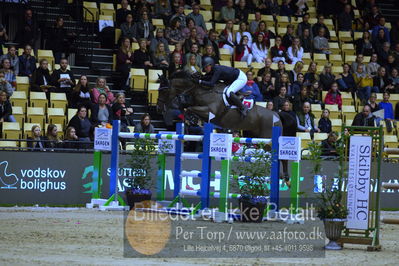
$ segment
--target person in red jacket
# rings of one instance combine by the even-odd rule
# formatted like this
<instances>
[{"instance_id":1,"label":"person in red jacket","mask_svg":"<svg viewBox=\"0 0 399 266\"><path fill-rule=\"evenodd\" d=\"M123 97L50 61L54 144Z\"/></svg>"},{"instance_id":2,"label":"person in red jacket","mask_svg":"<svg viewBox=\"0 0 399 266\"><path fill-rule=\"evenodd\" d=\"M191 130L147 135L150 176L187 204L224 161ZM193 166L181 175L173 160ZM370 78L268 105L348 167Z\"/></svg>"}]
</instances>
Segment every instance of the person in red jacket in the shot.
<instances>
[{"instance_id":1,"label":"person in red jacket","mask_svg":"<svg viewBox=\"0 0 399 266\"><path fill-rule=\"evenodd\" d=\"M335 81L334 83L332 83L331 87L326 96L325 100L325 104L330 104L332 105L337 104L339 109L341 109L342 105L342 98L340 93L338 89L338 85Z\"/></svg>"}]
</instances>

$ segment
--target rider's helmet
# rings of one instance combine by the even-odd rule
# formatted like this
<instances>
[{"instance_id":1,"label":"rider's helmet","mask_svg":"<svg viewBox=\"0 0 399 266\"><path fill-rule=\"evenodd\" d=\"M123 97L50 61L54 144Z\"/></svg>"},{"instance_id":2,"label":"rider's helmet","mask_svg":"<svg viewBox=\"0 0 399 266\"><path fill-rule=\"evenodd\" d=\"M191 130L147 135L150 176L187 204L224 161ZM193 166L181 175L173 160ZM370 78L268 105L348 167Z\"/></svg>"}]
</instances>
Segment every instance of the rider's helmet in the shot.
<instances>
[{"instance_id":1,"label":"rider's helmet","mask_svg":"<svg viewBox=\"0 0 399 266\"><path fill-rule=\"evenodd\" d=\"M211 65L213 67L215 65L214 61L212 57L207 56L203 58L202 65L202 66L204 70L206 66Z\"/></svg>"}]
</instances>

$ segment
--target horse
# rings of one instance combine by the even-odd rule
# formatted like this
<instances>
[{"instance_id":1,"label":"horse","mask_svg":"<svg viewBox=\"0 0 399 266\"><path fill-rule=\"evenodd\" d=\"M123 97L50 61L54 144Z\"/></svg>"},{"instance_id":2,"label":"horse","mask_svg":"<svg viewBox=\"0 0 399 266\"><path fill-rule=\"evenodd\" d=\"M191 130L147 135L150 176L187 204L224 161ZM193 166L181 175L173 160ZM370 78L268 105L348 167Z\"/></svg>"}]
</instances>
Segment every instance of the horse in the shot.
<instances>
[{"instance_id":1,"label":"horse","mask_svg":"<svg viewBox=\"0 0 399 266\"><path fill-rule=\"evenodd\" d=\"M248 114L245 118L241 117L239 110L226 106L222 96L226 85L222 83L217 84L214 88L207 88L195 82L190 74L184 71L180 71L171 76L169 81L165 76L160 76L160 85L157 109L163 113L164 117L169 116L168 111L184 108L186 111L194 113L204 121L209 121L220 127L235 130L243 130L253 137L258 138L271 138L273 126L281 127L284 136L296 136L296 122L286 113L277 113L261 106L255 105L249 110ZM288 184L288 166L287 161L282 161L283 169L283 176Z\"/></svg>"}]
</instances>

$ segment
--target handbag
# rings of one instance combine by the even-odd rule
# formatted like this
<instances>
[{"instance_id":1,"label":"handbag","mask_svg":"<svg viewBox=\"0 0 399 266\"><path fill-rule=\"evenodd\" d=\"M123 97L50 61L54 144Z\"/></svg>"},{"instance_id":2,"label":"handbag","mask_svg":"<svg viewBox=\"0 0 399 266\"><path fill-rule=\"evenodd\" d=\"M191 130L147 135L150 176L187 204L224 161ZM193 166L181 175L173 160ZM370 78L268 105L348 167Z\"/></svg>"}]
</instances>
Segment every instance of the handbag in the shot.
<instances>
[{"instance_id":1,"label":"handbag","mask_svg":"<svg viewBox=\"0 0 399 266\"><path fill-rule=\"evenodd\" d=\"M364 77L366 78L362 78L360 82L360 87L364 88L365 87L372 87L373 85L373 79L369 77Z\"/></svg>"}]
</instances>

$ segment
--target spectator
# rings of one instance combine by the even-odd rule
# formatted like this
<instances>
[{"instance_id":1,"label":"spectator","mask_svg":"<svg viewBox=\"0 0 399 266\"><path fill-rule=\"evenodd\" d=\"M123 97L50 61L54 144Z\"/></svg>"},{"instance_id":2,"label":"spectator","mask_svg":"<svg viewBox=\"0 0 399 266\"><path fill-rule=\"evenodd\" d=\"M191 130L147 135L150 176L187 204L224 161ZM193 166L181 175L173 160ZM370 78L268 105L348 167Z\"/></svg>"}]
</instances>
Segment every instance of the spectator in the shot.
<instances>
[{"instance_id":1,"label":"spectator","mask_svg":"<svg viewBox=\"0 0 399 266\"><path fill-rule=\"evenodd\" d=\"M31 129L31 137L28 137L27 145L30 151L45 151L44 147L45 149L44 137L41 136L41 130L39 125L33 125Z\"/></svg>"},{"instance_id":2,"label":"spectator","mask_svg":"<svg viewBox=\"0 0 399 266\"><path fill-rule=\"evenodd\" d=\"M351 69L352 67L352 72L356 72L358 65L362 65L363 71L365 74L366 70L366 65L363 64L363 62L364 58L362 54L358 54L356 57L355 61L353 63L352 61Z\"/></svg>"},{"instance_id":3,"label":"spectator","mask_svg":"<svg viewBox=\"0 0 399 266\"><path fill-rule=\"evenodd\" d=\"M337 81L339 85L339 90L342 91L355 93L357 89L356 83L353 76L350 72L350 67L348 63L345 63L343 66L343 73L340 74L340 77Z\"/></svg>"},{"instance_id":4,"label":"spectator","mask_svg":"<svg viewBox=\"0 0 399 266\"><path fill-rule=\"evenodd\" d=\"M171 55L171 56L176 53L180 54L180 64L183 64L183 60L184 56L182 45L179 43L178 42L175 46L175 48Z\"/></svg>"},{"instance_id":5,"label":"spectator","mask_svg":"<svg viewBox=\"0 0 399 266\"><path fill-rule=\"evenodd\" d=\"M67 127L71 127L75 128L77 137L78 137L79 141L89 142L91 134L92 134L93 126L91 122L87 116L87 111L86 107L82 106L79 106L76 115L72 117L72 118L69 122Z\"/></svg>"},{"instance_id":6,"label":"spectator","mask_svg":"<svg viewBox=\"0 0 399 266\"><path fill-rule=\"evenodd\" d=\"M121 45L118 51L116 57L116 70L120 72L122 76L120 83L120 87L124 89L128 87L130 68L131 70L134 59L132 51L131 42L129 38L123 36ZM128 17L130 16L129 14Z\"/></svg>"},{"instance_id":7,"label":"spectator","mask_svg":"<svg viewBox=\"0 0 399 266\"><path fill-rule=\"evenodd\" d=\"M394 88L394 93L398 93L399 91L399 70L397 68L393 68L391 72L390 82Z\"/></svg>"},{"instance_id":8,"label":"spectator","mask_svg":"<svg viewBox=\"0 0 399 266\"><path fill-rule=\"evenodd\" d=\"M390 36L389 31L387 27L385 27L385 19L384 17L380 17L378 20L378 25L372 27L372 35L373 39L376 39L378 34L381 28L384 32L385 37L387 42L390 42Z\"/></svg>"},{"instance_id":9,"label":"spectator","mask_svg":"<svg viewBox=\"0 0 399 266\"><path fill-rule=\"evenodd\" d=\"M76 134L76 131L74 127L68 127L66 130L64 140L62 144L62 147L65 149L78 149L79 147L78 138Z\"/></svg>"},{"instance_id":10,"label":"spectator","mask_svg":"<svg viewBox=\"0 0 399 266\"><path fill-rule=\"evenodd\" d=\"M324 68L321 74L320 75L320 83L324 90L328 90L335 81L336 77L335 76L332 72L332 65L329 63L327 63L324 67Z\"/></svg>"},{"instance_id":11,"label":"spectator","mask_svg":"<svg viewBox=\"0 0 399 266\"><path fill-rule=\"evenodd\" d=\"M313 52L313 40L311 36L310 35L311 31L309 29L305 28L303 32L303 34L300 39L300 42L303 48L305 53L309 53Z\"/></svg>"},{"instance_id":12,"label":"spectator","mask_svg":"<svg viewBox=\"0 0 399 266\"><path fill-rule=\"evenodd\" d=\"M4 91L0 91L0 122L17 122L12 114L12 106L8 99L7 98L7 93Z\"/></svg>"},{"instance_id":13,"label":"spectator","mask_svg":"<svg viewBox=\"0 0 399 266\"><path fill-rule=\"evenodd\" d=\"M331 121L329 117L330 113L329 109L325 108L322 113L321 117L318 123L318 127L322 133L330 133L332 130L332 125Z\"/></svg>"},{"instance_id":14,"label":"spectator","mask_svg":"<svg viewBox=\"0 0 399 266\"><path fill-rule=\"evenodd\" d=\"M397 45L399 44L399 19L397 19L395 24L392 27L390 31L390 37L391 41Z\"/></svg>"},{"instance_id":15,"label":"spectator","mask_svg":"<svg viewBox=\"0 0 399 266\"><path fill-rule=\"evenodd\" d=\"M289 72L289 78L291 83L292 83L297 80L297 76L300 72L301 74L304 66L303 63L304 62L299 61L295 63L294 68L294 69ZM298 91L299 93L299 90Z\"/></svg>"},{"instance_id":16,"label":"spectator","mask_svg":"<svg viewBox=\"0 0 399 266\"><path fill-rule=\"evenodd\" d=\"M287 96L291 97L292 95L292 87L288 77L288 73L282 73L280 76L280 78L276 80L275 87L278 94L281 87L285 87L287 91L286 94Z\"/></svg>"},{"instance_id":17,"label":"spectator","mask_svg":"<svg viewBox=\"0 0 399 266\"><path fill-rule=\"evenodd\" d=\"M112 106L113 115L114 119L117 119L121 121L121 131L124 132L129 132L128 126L135 126L133 116L133 112L134 114L133 108L127 106L126 101L125 95L122 93L118 93L116 99L115 103Z\"/></svg>"},{"instance_id":18,"label":"spectator","mask_svg":"<svg viewBox=\"0 0 399 266\"><path fill-rule=\"evenodd\" d=\"M144 113L141 118L140 123L136 124L135 129L134 127L134 132L141 133L155 133L155 131L154 127L151 123L151 118L149 114L148 113Z\"/></svg>"},{"instance_id":19,"label":"spectator","mask_svg":"<svg viewBox=\"0 0 399 266\"><path fill-rule=\"evenodd\" d=\"M172 10L171 8L170 1L168 0L158 0L160 1L155 1L154 12L157 18L159 18L163 20L165 26L166 25L169 23L169 18L171 15Z\"/></svg>"},{"instance_id":20,"label":"spectator","mask_svg":"<svg viewBox=\"0 0 399 266\"><path fill-rule=\"evenodd\" d=\"M383 94L383 102L382 100L379 104L379 108L384 110L384 120L389 122L393 120L394 120L394 116L393 107L391 102L389 102L390 94L387 90Z\"/></svg>"},{"instance_id":21,"label":"spectator","mask_svg":"<svg viewBox=\"0 0 399 266\"><path fill-rule=\"evenodd\" d=\"M181 27L181 23L179 18L176 18L171 21L171 26L166 31L166 38L168 39L169 43L170 44L174 45L175 44L183 44L185 39L182 33Z\"/></svg>"},{"instance_id":22,"label":"spectator","mask_svg":"<svg viewBox=\"0 0 399 266\"><path fill-rule=\"evenodd\" d=\"M234 48L236 44L235 36L233 32L233 27L234 25L232 20L228 20L226 24L225 29L221 32L220 36L219 36L222 47L222 48L227 49L229 50L231 54L234 52ZM233 0L229 0L231 1Z\"/></svg>"},{"instance_id":23,"label":"spectator","mask_svg":"<svg viewBox=\"0 0 399 266\"><path fill-rule=\"evenodd\" d=\"M339 14L337 18L338 26L338 30L341 31L351 31L352 29L352 22L354 18L352 8L350 4L346 4L343 11Z\"/></svg>"},{"instance_id":24,"label":"spectator","mask_svg":"<svg viewBox=\"0 0 399 266\"><path fill-rule=\"evenodd\" d=\"M91 109L92 104L89 85L88 82L87 76L83 75L82 75L79 80L77 84L74 88L72 92L71 99L69 106L71 106L71 108L76 108L79 106L85 106L87 110Z\"/></svg>"},{"instance_id":25,"label":"spectator","mask_svg":"<svg viewBox=\"0 0 399 266\"><path fill-rule=\"evenodd\" d=\"M172 54L172 61L169 67L168 74L169 78L176 72L181 71L183 68L181 57L181 54L176 52Z\"/></svg>"},{"instance_id":26,"label":"spectator","mask_svg":"<svg viewBox=\"0 0 399 266\"><path fill-rule=\"evenodd\" d=\"M3 55L3 53L2 49L5 44L9 39L7 34L6 29L1 23L0 25L0 55Z\"/></svg>"},{"instance_id":27,"label":"spectator","mask_svg":"<svg viewBox=\"0 0 399 266\"><path fill-rule=\"evenodd\" d=\"M397 68L398 65L393 54L389 54L391 55L388 55L387 61L385 65L384 66L386 70L387 75L390 77L392 70L392 69Z\"/></svg>"},{"instance_id":28,"label":"spectator","mask_svg":"<svg viewBox=\"0 0 399 266\"><path fill-rule=\"evenodd\" d=\"M244 144L233 142L232 145L232 152L235 156L236 155L242 154L243 150L243 148ZM233 135L233 138L237 138L241 137L240 132L238 131L234 131L232 135Z\"/></svg>"},{"instance_id":29,"label":"spectator","mask_svg":"<svg viewBox=\"0 0 399 266\"><path fill-rule=\"evenodd\" d=\"M214 29L210 29L212 30L209 30L208 37L205 37L204 40L204 45L212 45L214 51L218 60L220 60L219 43L217 30L216 32Z\"/></svg>"},{"instance_id":30,"label":"spectator","mask_svg":"<svg viewBox=\"0 0 399 266\"><path fill-rule=\"evenodd\" d=\"M248 43L248 38L245 34L236 48L235 51L235 61L240 61L247 62L248 66L251 66L251 64L253 60L252 50L249 48Z\"/></svg>"},{"instance_id":31,"label":"spectator","mask_svg":"<svg viewBox=\"0 0 399 266\"><path fill-rule=\"evenodd\" d=\"M262 34L258 34L256 40L252 45L252 53L254 60L255 61L259 63L264 63L268 56L268 50L264 42L263 41L263 34L261 33Z\"/></svg>"},{"instance_id":32,"label":"spectator","mask_svg":"<svg viewBox=\"0 0 399 266\"><path fill-rule=\"evenodd\" d=\"M141 19L136 23L134 24L133 35L134 36L133 41L135 42L140 39L146 39L147 41L146 45L149 45L153 37L154 27L149 19L148 14L148 12L144 11L141 15Z\"/></svg>"},{"instance_id":33,"label":"spectator","mask_svg":"<svg viewBox=\"0 0 399 266\"><path fill-rule=\"evenodd\" d=\"M303 17L303 21L298 24L297 33L297 35L300 37L302 37L304 34L305 29L308 29L309 31L309 33L311 33L311 29L312 27L310 23L309 22L310 15L309 13L305 13Z\"/></svg>"},{"instance_id":34,"label":"spectator","mask_svg":"<svg viewBox=\"0 0 399 266\"><path fill-rule=\"evenodd\" d=\"M266 58L264 62L265 62L265 67L262 68L257 72L258 80L261 80L265 73L270 73L271 75L271 77L276 77L276 71L271 68L272 62L270 58Z\"/></svg>"},{"instance_id":35,"label":"spectator","mask_svg":"<svg viewBox=\"0 0 399 266\"><path fill-rule=\"evenodd\" d=\"M283 61L279 61L277 64L278 69L277 70L275 73L275 79L276 77L275 83L276 87L279 87L279 82L280 84L281 77L283 74L287 74L288 76L288 72L285 68L285 65Z\"/></svg>"},{"instance_id":36,"label":"spectator","mask_svg":"<svg viewBox=\"0 0 399 266\"><path fill-rule=\"evenodd\" d=\"M31 91L44 92L47 94L54 88L50 83L51 83L51 78L50 73L48 67L48 61L45 59L41 59L39 62L39 67L33 72L32 77L30 84L30 87Z\"/></svg>"},{"instance_id":37,"label":"spectator","mask_svg":"<svg viewBox=\"0 0 399 266\"><path fill-rule=\"evenodd\" d=\"M254 38L257 39L259 34L263 34L263 41L268 49L270 46L270 39L274 39L276 38L275 34L271 31L267 29L267 25L265 21L260 21L258 25L258 28L254 35Z\"/></svg>"},{"instance_id":38,"label":"spectator","mask_svg":"<svg viewBox=\"0 0 399 266\"><path fill-rule=\"evenodd\" d=\"M384 30L383 29L379 29L376 36L374 37L372 41L373 41L373 46L377 49L381 49L383 46L385 42L387 42L389 43L387 36Z\"/></svg>"},{"instance_id":39,"label":"spectator","mask_svg":"<svg viewBox=\"0 0 399 266\"><path fill-rule=\"evenodd\" d=\"M309 64L309 65L308 69L305 75L305 83L313 83L314 81L318 81L320 79L318 74L317 73L317 62L313 61Z\"/></svg>"},{"instance_id":40,"label":"spectator","mask_svg":"<svg viewBox=\"0 0 399 266\"><path fill-rule=\"evenodd\" d=\"M191 55L194 55L196 59L196 64L201 70L202 66L202 58L200 54L199 55L199 50L198 45L194 43L191 47L190 52L185 55L185 62L188 62Z\"/></svg>"},{"instance_id":41,"label":"spectator","mask_svg":"<svg viewBox=\"0 0 399 266\"><path fill-rule=\"evenodd\" d=\"M291 105L290 101L287 100L283 103L281 112L283 112L288 113L291 117L292 121L295 126L295 132L296 130L296 114L292 109L292 103Z\"/></svg>"},{"instance_id":42,"label":"spectator","mask_svg":"<svg viewBox=\"0 0 399 266\"><path fill-rule=\"evenodd\" d=\"M185 65L183 70L186 71L191 74L197 73L201 73L201 68L197 65L196 60L196 55L191 53L188 59L187 64Z\"/></svg>"},{"instance_id":43,"label":"spectator","mask_svg":"<svg viewBox=\"0 0 399 266\"><path fill-rule=\"evenodd\" d=\"M336 132L329 132L328 138L324 140L321 142L322 156L335 156L333 157L339 156L336 146L338 137Z\"/></svg>"},{"instance_id":44,"label":"spectator","mask_svg":"<svg viewBox=\"0 0 399 266\"><path fill-rule=\"evenodd\" d=\"M295 97L294 95L293 104L293 111L295 112L299 112L303 109L303 105L305 102L309 102L310 103L309 93L307 88L308 87L304 86L300 88L300 92Z\"/></svg>"},{"instance_id":45,"label":"spectator","mask_svg":"<svg viewBox=\"0 0 399 266\"><path fill-rule=\"evenodd\" d=\"M289 97L287 95L287 88L283 86L282 86L279 91L279 93L275 98L274 96L273 103L273 110L278 112L279 111L282 109L282 106L285 101L289 100Z\"/></svg>"},{"instance_id":46,"label":"spectator","mask_svg":"<svg viewBox=\"0 0 399 266\"><path fill-rule=\"evenodd\" d=\"M127 38L136 42L138 42L137 41L134 34L135 34L135 29L133 19L133 15L129 13L128 13L126 17L126 21L124 22L120 25L121 33L121 38Z\"/></svg>"},{"instance_id":47,"label":"spectator","mask_svg":"<svg viewBox=\"0 0 399 266\"><path fill-rule=\"evenodd\" d=\"M367 104L370 108L371 113L373 113L379 110L380 110L380 109L376 101L377 100L377 96L376 93L371 93L369 100L367 103Z\"/></svg>"},{"instance_id":48,"label":"spectator","mask_svg":"<svg viewBox=\"0 0 399 266\"><path fill-rule=\"evenodd\" d=\"M388 57L390 53L390 44L389 42L385 42L382 47L382 50L381 48L377 48L378 61L377 62L381 65L382 65L386 64Z\"/></svg>"},{"instance_id":49,"label":"spectator","mask_svg":"<svg viewBox=\"0 0 399 266\"><path fill-rule=\"evenodd\" d=\"M70 44L69 39L70 39L75 35L73 34L68 34L67 30L64 27L64 20L62 17L58 17L54 26L51 30L50 33L48 41L53 52L54 57L56 65L57 64L59 64L63 54L64 52L64 57L67 58L69 57L69 50Z\"/></svg>"},{"instance_id":50,"label":"spectator","mask_svg":"<svg viewBox=\"0 0 399 266\"><path fill-rule=\"evenodd\" d=\"M62 142L58 137L58 130L57 126L53 124L49 124L47 127L47 133L45 137L44 136L44 141L45 147L50 149L50 151L54 151L54 149L59 148L61 147L62 143Z\"/></svg>"},{"instance_id":51,"label":"spectator","mask_svg":"<svg viewBox=\"0 0 399 266\"><path fill-rule=\"evenodd\" d=\"M248 26L247 22L240 22L239 26L239 30L236 33L236 42L239 43L240 43L241 39L243 36L247 36L248 40L248 44L246 44L250 47L252 47L252 37L251 33L247 31L248 27ZM244 1L246 0L242 0L240 1Z\"/></svg>"},{"instance_id":52,"label":"spectator","mask_svg":"<svg viewBox=\"0 0 399 266\"><path fill-rule=\"evenodd\" d=\"M371 114L370 107L371 106L365 105L363 108L362 113L358 113L355 117L352 123L352 126L363 126L374 127L375 125L375 120L374 122L375 117Z\"/></svg>"},{"instance_id":53,"label":"spectator","mask_svg":"<svg viewBox=\"0 0 399 266\"><path fill-rule=\"evenodd\" d=\"M320 29L324 29L324 35L323 35L326 39L330 39L330 33L328 28L324 23L324 16L322 15L318 15L317 19L317 23L314 24L312 28L312 32L313 36L318 36L320 33Z\"/></svg>"},{"instance_id":54,"label":"spectator","mask_svg":"<svg viewBox=\"0 0 399 266\"><path fill-rule=\"evenodd\" d=\"M377 74L380 67L380 65L376 62L378 61L378 57L377 54L373 53L371 56L370 63L367 64L366 68L366 72L370 77L374 78Z\"/></svg>"},{"instance_id":55,"label":"spectator","mask_svg":"<svg viewBox=\"0 0 399 266\"><path fill-rule=\"evenodd\" d=\"M293 41L295 37L294 32L294 25L290 24L288 25L287 26L287 30L285 35L283 36L282 41L282 47L283 45L286 49L287 48L291 46Z\"/></svg>"},{"instance_id":56,"label":"spectator","mask_svg":"<svg viewBox=\"0 0 399 266\"><path fill-rule=\"evenodd\" d=\"M202 57L204 59L206 57L210 57L214 60L215 64L219 64L219 61L216 54L213 49L213 46L211 45L206 45L204 51L204 53Z\"/></svg>"},{"instance_id":57,"label":"spectator","mask_svg":"<svg viewBox=\"0 0 399 266\"><path fill-rule=\"evenodd\" d=\"M304 75L302 73L298 73L297 76L297 80L295 80L292 84L292 94L294 97L300 94L301 90L304 86Z\"/></svg>"},{"instance_id":58,"label":"spectator","mask_svg":"<svg viewBox=\"0 0 399 266\"><path fill-rule=\"evenodd\" d=\"M52 80L52 84L56 87L55 88L54 92L65 93L66 93L68 99L70 99L71 93L76 84L74 77L74 75L71 70L68 69L68 61L66 58L62 58L60 62L60 69L54 70L51 76Z\"/></svg>"},{"instance_id":59,"label":"spectator","mask_svg":"<svg viewBox=\"0 0 399 266\"><path fill-rule=\"evenodd\" d=\"M121 3L121 8L116 10L116 27L120 27L122 23L124 23L126 20L128 14L133 15L133 14L129 8L128 10L129 6L128 0L122 0Z\"/></svg>"},{"instance_id":60,"label":"spectator","mask_svg":"<svg viewBox=\"0 0 399 266\"><path fill-rule=\"evenodd\" d=\"M233 22L235 19L235 10L233 6L234 4L233 0L227 0L227 2L226 6L223 6L220 11L220 21L222 22L226 22L226 23L230 20Z\"/></svg>"},{"instance_id":61,"label":"spectator","mask_svg":"<svg viewBox=\"0 0 399 266\"><path fill-rule=\"evenodd\" d=\"M381 16L381 14L378 7L375 5L374 4L371 8L370 13L365 16L365 21L368 25L369 23L370 28L374 28L373 27L378 25L379 21L379 19Z\"/></svg>"},{"instance_id":62,"label":"spectator","mask_svg":"<svg viewBox=\"0 0 399 266\"><path fill-rule=\"evenodd\" d=\"M275 46L271 47L270 50L271 57L273 62L276 63L280 61L283 61L285 64L286 62L287 55L286 52L286 46L285 48L282 44L282 40L280 36L277 36L275 40Z\"/></svg>"},{"instance_id":63,"label":"spectator","mask_svg":"<svg viewBox=\"0 0 399 266\"><path fill-rule=\"evenodd\" d=\"M309 102L305 102L301 111L297 113L297 126L299 131L302 132L309 132L312 137L314 132L320 132L320 130L315 124L315 118L312 112L311 111L311 106Z\"/></svg>"},{"instance_id":64,"label":"spectator","mask_svg":"<svg viewBox=\"0 0 399 266\"><path fill-rule=\"evenodd\" d=\"M22 47L28 44L33 47L35 47L36 41L38 37L39 35L40 37L39 30L36 19L33 17L33 13L31 9L26 9L24 15L24 19L20 21L20 26L19 24L18 30L16 34L16 41Z\"/></svg>"},{"instance_id":65,"label":"spectator","mask_svg":"<svg viewBox=\"0 0 399 266\"><path fill-rule=\"evenodd\" d=\"M16 47L14 46L9 46L8 51L8 53L0 57L0 60L7 59L9 60L11 65L11 69L13 70L15 75L18 76L19 74L19 59L17 53Z\"/></svg>"},{"instance_id":66,"label":"spectator","mask_svg":"<svg viewBox=\"0 0 399 266\"><path fill-rule=\"evenodd\" d=\"M363 73L363 69L362 65L358 65L357 71L353 74L357 89L357 92L358 96L362 101L364 104L368 100L372 91L372 88L373 82L370 76L368 76L364 71ZM373 90L373 91L378 92L378 90L374 89Z\"/></svg>"},{"instance_id":67,"label":"spectator","mask_svg":"<svg viewBox=\"0 0 399 266\"><path fill-rule=\"evenodd\" d=\"M325 104L334 105L338 105L338 108L341 109L342 107L342 99L341 94L338 89L338 84L335 82L333 82L326 96L325 100Z\"/></svg>"},{"instance_id":68,"label":"spectator","mask_svg":"<svg viewBox=\"0 0 399 266\"><path fill-rule=\"evenodd\" d=\"M201 45L203 45L206 34L202 27L197 26L192 18L187 18L187 27L182 30L183 35L185 39L189 39L191 38ZM192 30L195 29L195 34L197 35L192 36Z\"/></svg>"},{"instance_id":69,"label":"spectator","mask_svg":"<svg viewBox=\"0 0 399 266\"><path fill-rule=\"evenodd\" d=\"M272 76L270 72L265 72L262 77L261 83L260 81L258 84L258 86L262 95L264 99L264 100L269 102L273 100L273 99L276 95L274 85L272 80Z\"/></svg>"},{"instance_id":70,"label":"spectator","mask_svg":"<svg viewBox=\"0 0 399 266\"><path fill-rule=\"evenodd\" d=\"M271 110L269 111L274 111L274 105L273 101L269 101L268 103L267 101L266 109Z\"/></svg>"},{"instance_id":71,"label":"spectator","mask_svg":"<svg viewBox=\"0 0 399 266\"><path fill-rule=\"evenodd\" d=\"M196 28L192 28L190 31L190 34L186 40L185 39L184 46L184 50L187 54L189 52L192 45L192 44L196 43L199 48L201 45L198 37Z\"/></svg>"},{"instance_id":72,"label":"spectator","mask_svg":"<svg viewBox=\"0 0 399 266\"><path fill-rule=\"evenodd\" d=\"M179 27L180 25L183 28L187 27L186 26L186 17L184 13L184 6L180 5L176 10L176 12L170 19L170 24L173 25L173 20L177 19L180 23Z\"/></svg>"},{"instance_id":73,"label":"spectator","mask_svg":"<svg viewBox=\"0 0 399 266\"><path fill-rule=\"evenodd\" d=\"M98 103L98 98L100 94L106 94L107 96L106 104L112 104L110 103L114 102L115 98L113 94L109 88L106 84L106 79L103 77L98 77L96 81L96 85L95 86L92 90L92 97L93 103Z\"/></svg>"},{"instance_id":74,"label":"spectator","mask_svg":"<svg viewBox=\"0 0 399 266\"><path fill-rule=\"evenodd\" d=\"M283 0L281 5L280 8L280 16L286 16L290 17L294 15L295 12L292 8L291 10L290 4L291 0Z\"/></svg>"},{"instance_id":75,"label":"spectator","mask_svg":"<svg viewBox=\"0 0 399 266\"><path fill-rule=\"evenodd\" d=\"M110 106L111 105L106 104L107 99L107 95L103 93L101 93L98 97L97 102L98 100L98 104L93 105L91 113L91 116L90 121L91 119L93 125L96 126L106 126L107 123L112 123L113 117L113 112Z\"/></svg>"},{"instance_id":76,"label":"spectator","mask_svg":"<svg viewBox=\"0 0 399 266\"><path fill-rule=\"evenodd\" d=\"M201 14L200 13L200 5L198 4L194 4L193 6L193 10L187 17L187 18L191 18L194 22L196 26L200 27L205 31L207 30L203 15Z\"/></svg>"},{"instance_id":77,"label":"spectator","mask_svg":"<svg viewBox=\"0 0 399 266\"><path fill-rule=\"evenodd\" d=\"M135 50L133 54L133 66L137 68L144 68L146 69L150 67L153 67L153 65L150 60L150 54L147 50L147 41L144 39L140 39L139 44L139 49Z\"/></svg>"},{"instance_id":78,"label":"spectator","mask_svg":"<svg viewBox=\"0 0 399 266\"><path fill-rule=\"evenodd\" d=\"M364 30L362 38L359 39L355 41L356 51L357 54L361 54L366 56L370 56L373 54L374 50L373 44L372 44L371 40L371 36L369 32Z\"/></svg>"},{"instance_id":79,"label":"spectator","mask_svg":"<svg viewBox=\"0 0 399 266\"><path fill-rule=\"evenodd\" d=\"M5 58L1 60L1 69L4 73L4 77L6 81L10 83L12 87L12 92L15 91L16 83L16 76L14 72L11 68L11 64L9 59ZM12 94L11 92L11 94L10 97Z\"/></svg>"},{"instance_id":80,"label":"spectator","mask_svg":"<svg viewBox=\"0 0 399 266\"><path fill-rule=\"evenodd\" d=\"M321 104L323 107L322 98L322 88L317 80L315 80L315 81L311 83L309 93L309 97L310 97L313 104Z\"/></svg>"},{"instance_id":81,"label":"spectator","mask_svg":"<svg viewBox=\"0 0 399 266\"><path fill-rule=\"evenodd\" d=\"M255 14L255 20L251 21L249 27L250 32L254 35L257 30L259 26L259 24L261 20L261 13L258 11L256 11Z\"/></svg>"},{"instance_id":82,"label":"spectator","mask_svg":"<svg viewBox=\"0 0 399 266\"><path fill-rule=\"evenodd\" d=\"M31 55L32 51L32 49L30 45L25 45L23 54L20 56L19 57L19 71L20 71L19 75L22 76L27 76L30 78L32 78L33 72L35 71L36 67L36 59L35 57Z\"/></svg>"},{"instance_id":83,"label":"spectator","mask_svg":"<svg viewBox=\"0 0 399 266\"><path fill-rule=\"evenodd\" d=\"M239 0L238 3L238 5L235 10L235 23L243 22L247 22L248 21L249 11L247 7L246 6L246 0ZM238 40L237 42L239 42Z\"/></svg>"},{"instance_id":84,"label":"spectator","mask_svg":"<svg viewBox=\"0 0 399 266\"><path fill-rule=\"evenodd\" d=\"M384 92L388 90L394 90L394 86L392 85L390 80L387 75L386 70L384 67L380 67L378 70L377 74L378 75L373 78L373 85L374 83L373 91L377 93L380 92Z\"/></svg>"},{"instance_id":85,"label":"spectator","mask_svg":"<svg viewBox=\"0 0 399 266\"><path fill-rule=\"evenodd\" d=\"M314 47L314 51L315 53L330 54L331 52L329 49L329 45L328 40L325 36L325 32L324 28L320 28L319 31L318 36L315 37L313 43Z\"/></svg>"},{"instance_id":86,"label":"spectator","mask_svg":"<svg viewBox=\"0 0 399 266\"><path fill-rule=\"evenodd\" d=\"M277 0L263 0L259 1L263 3L258 7L260 9L261 13L267 15L271 15L274 17L275 17L280 14L279 9L279 5Z\"/></svg>"},{"instance_id":87,"label":"spectator","mask_svg":"<svg viewBox=\"0 0 399 266\"><path fill-rule=\"evenodd\" d=\"M165 47L164 43L160 42L159 41L156 51L153 53L152 58L153 64L155 68L163 69L165 70L169 68L169 55L166 50Z\"/></svg>"},{"instance_id":88,"label":"spectator","mask_svg":"<svg viewBox=\"0 0 399 266\"><path fill-rule=\"evenodd\" d=\"M258 85L255 83L253 74L254 73L250 70L246 72L247 78L247 82L245 86L240 90L240 92L245 93L250 93L250 95L245 98L249 99L254 99L254 102L258 102L256 101L262 102L263 100L262 94L260 92Z\"/></svg>"},{"instance_id":89,"label":"spectator","mask_svg":"<svg viewBox=\"0 0 399 266\"><path fill-rule=\"evenodd\" d=\"M296 37L293 40L292 45L289 47L287 51L288 56L289 60L290 58L291 64L295 64L302 61L303 53L304 52L303 49L300 44L300 39Z\"/></svg>"},{"instance_id":90,"label":"spectator","mask_svg":"<svg viewBox=\"0 0 399 266\"><path fill-rule=\"evenodd\" d=\"M7 97L9 97L13 94L14 90L12 86L5 78L5 71L1 69L0 70L0 90L1 92L5 92L7 95Z\"/></svg>"}]
</instances>

